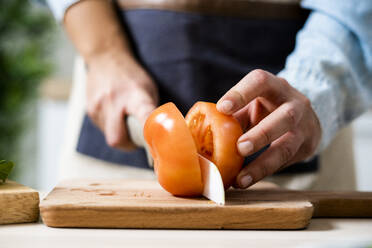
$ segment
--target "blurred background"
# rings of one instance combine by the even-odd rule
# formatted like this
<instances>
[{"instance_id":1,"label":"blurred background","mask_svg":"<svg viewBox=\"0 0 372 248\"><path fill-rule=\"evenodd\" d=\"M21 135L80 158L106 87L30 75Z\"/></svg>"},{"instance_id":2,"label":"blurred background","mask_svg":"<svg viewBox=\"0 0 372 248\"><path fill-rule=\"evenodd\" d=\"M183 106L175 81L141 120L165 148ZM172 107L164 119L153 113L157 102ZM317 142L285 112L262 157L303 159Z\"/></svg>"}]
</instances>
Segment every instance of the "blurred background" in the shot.
<instances>
[{"instance_id":1,"label":"blurred background","mask_svg":"<svg viewBox=\"0 0 372 248\"><path fill-rule=\"evenodd\" d=\"M9 178L38 189L48 189L54 185L56 180L56 163L63 138L64 127L67 110L67 102L71 85L72 66L74 57L74 50L49 10L43 1L32 1L16 0L12 1L0 1L0 159L12 160L16 164Z\"/></svg>"},{"instance_id":2,"label":"blurred background","mask_svg":"<svg viewBox=\"0 0 372 248\"><path fill-rule=\"evenodd\" d=\"M42 1L35 1L13 0L11 1L0 1L0 159L14 160L16 166L11 175L11 179L43 191L49 191L57 182L57 167L63 141L67 117L68 101L72 81L75 52L73 47L66 36L60 25L56 23L51 13ZM357 119L353 124L354 140L354 153L357 171L358 190L372 190L372 111Z\"/></svg>"}]
</instances>

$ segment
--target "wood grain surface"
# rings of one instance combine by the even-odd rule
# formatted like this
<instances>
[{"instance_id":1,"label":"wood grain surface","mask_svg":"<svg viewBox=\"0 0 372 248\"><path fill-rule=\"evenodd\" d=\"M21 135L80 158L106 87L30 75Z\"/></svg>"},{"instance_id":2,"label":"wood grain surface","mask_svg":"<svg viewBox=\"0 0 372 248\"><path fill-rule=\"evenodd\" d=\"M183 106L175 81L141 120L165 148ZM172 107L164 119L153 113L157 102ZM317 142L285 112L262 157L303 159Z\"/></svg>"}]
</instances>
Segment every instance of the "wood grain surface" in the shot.
<instances>
[{"instance_id":1,"label":"wood grain surface","mask_svg":"<svg viewBox=\"0 0 372 248\"><path fill-rule=\"evenodd\" d=\"M174 197L164 190L154 181L137 181L113 180L107 181L77 180L75 181L67 181L57 186L41 203L40 208L43 221L46 225L56 227L94 227L117 228L170 228L193 229L299 229L307 226L312 215L313 209L312 205L307 201L300 200L290 201L283 200L277 201L249 199L254 189L246 191L228 191L226 197L226 206L220 206L204 198L188 198ZM258 189L277 190L272 184L262 183L254 188Z\"/></svg>"},{"instance_id":2,"label":"wood grain surface","mask_svg":"<svg viewBox=\"0 0 372 248\"><path fill-rule=\"evenodd\" d=\"M350 192L323 192L293 191L283 190L269 183L261 182L248 190L227 190L226 195L226 206L220 206L204 198L187 198L175 197L166 192L154 181L100 180L74 180L61 183L41 202L40 209L43 221L46 225L54 227L87 227L110 228L165 228L188 229L299 229L306 228L312 216L326 216L365 217L372 216L372 193Z\"/></svg>"},{"instance_id":3,"label":"wood grain surface","mask_svg":"<svg viewBox=\"0 0 372 248\"><path fill-rule=\"evenodd\" d=\"M30 188L14 182L8 180L5 184L0 184L0 224L22 223L33 222L37 221L39 217L39 196L38 192Z\"/></svg>"}]
</instances>

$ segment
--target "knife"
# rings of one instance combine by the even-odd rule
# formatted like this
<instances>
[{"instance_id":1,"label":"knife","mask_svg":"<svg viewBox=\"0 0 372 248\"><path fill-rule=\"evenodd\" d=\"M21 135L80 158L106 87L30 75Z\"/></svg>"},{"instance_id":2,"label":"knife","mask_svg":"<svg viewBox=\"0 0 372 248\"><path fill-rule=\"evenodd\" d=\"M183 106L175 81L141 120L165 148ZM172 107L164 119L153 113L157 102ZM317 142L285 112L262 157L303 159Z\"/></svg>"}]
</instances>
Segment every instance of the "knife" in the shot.
<instances>
[{"instance_id":1,"label":"knife","mask_svg":"<svg viewBox=\"0 0 372 248\"><path fill-rule=\"evenodd\" d=\"M225 192L223 183L221 175L217 167L214 163L202 156L202 155L198 154L202 177L203 185L203 196L213 201L219 205L224 205L225 203Z\"/></svg>"},{"instance_id":2,"label":"knife","mask_svg":"<svg viewBox=\"0 0 372 248\"><path fill-rule=\"evenodd\" d=\"M154 163L148 146L146 142L145 141L143 133L143 127L139 120L133 116L131 115L130 115L126 117L126 124L128 132L129 139L138 147L141 147L145 149L147 160L150 167L152 168Z\"/></svg>"},{"instance_id":3,"label":"knife","mask_svg":"<svg viewBox=\"0 0 372 248\"><path fill-rule=\"evenodd\" d=\"M225 192L223 183L221 175L216 165L198 153L199 162L201 170L203 185L203 196L213 201L219 205L225 205ZM149 150L149 148L144 138L143 133L143 127L139 121L133 116L130 115L126 117L126 123L129 137L132 142L138 147L142 147L145 149L148 162L151 168L153 166L153 159Z\"/></svg>"}]
</instances>

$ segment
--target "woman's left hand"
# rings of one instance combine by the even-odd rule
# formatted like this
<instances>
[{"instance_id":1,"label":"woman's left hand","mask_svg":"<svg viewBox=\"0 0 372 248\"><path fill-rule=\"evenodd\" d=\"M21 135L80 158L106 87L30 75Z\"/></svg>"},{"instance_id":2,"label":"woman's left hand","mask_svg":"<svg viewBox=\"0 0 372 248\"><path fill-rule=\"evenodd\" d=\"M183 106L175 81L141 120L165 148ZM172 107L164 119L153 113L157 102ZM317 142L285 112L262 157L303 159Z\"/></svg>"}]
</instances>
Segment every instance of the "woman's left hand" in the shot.
<instances>
[{"instance_id":1,"label":"woman's left hand","mask_svg":"<svg viewBox=\"0 0 372 248\"><path fill-rule=\"evenodd\" d=\"M319 121L311 106L309 99L294 88L284 79L262 70L254 70L248 74L238 83L227 92L217 103L217 109L221 112L227 114L232 114L241 124L244 130L248 130L238 139L237 144L238 149L242 156L248 156L253 154L269 144L271 146L265 151L255 160L243 168L236 179L236 187L245 188L270 175L292 164L306 159L313 155L320 141L321 135L321 129Z\"/></svg>"}]
</instances>

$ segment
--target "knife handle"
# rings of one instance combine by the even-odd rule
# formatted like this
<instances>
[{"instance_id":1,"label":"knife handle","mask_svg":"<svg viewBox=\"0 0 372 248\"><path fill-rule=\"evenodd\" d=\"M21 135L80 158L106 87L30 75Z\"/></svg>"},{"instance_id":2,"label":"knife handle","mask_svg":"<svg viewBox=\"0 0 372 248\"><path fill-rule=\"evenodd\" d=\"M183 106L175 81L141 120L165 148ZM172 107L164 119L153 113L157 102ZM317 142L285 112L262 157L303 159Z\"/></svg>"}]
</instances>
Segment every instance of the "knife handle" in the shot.
<instances>
[{"instance_id":1,"label":"knife handle","mask_svg":"<svg viewBox=\"0 0 372 248\"><path fill-rule=\"evenodd\" d=\"M128 134L128 136L132 143L133 143L138 147L143 147L145 146L145 142L142 129L142 126L138 119L131 115L130 115L126 117L126 123Z\"/></svg>"},{"instance_id":2,"label":"knife handle","mask_svg":"<svg viewBox=\"0 0 372 248\"><path fill-rule=\"evenodd\" d=\"M128 134L129 139L138 147L144 148L146 152L148 163L150 167L153 167L153 159L149 151L149 149L143 135L143 127L139 120L135 117L131 115L127 116L126 117L126 123Z\"/></svg>"}]
</instances>

